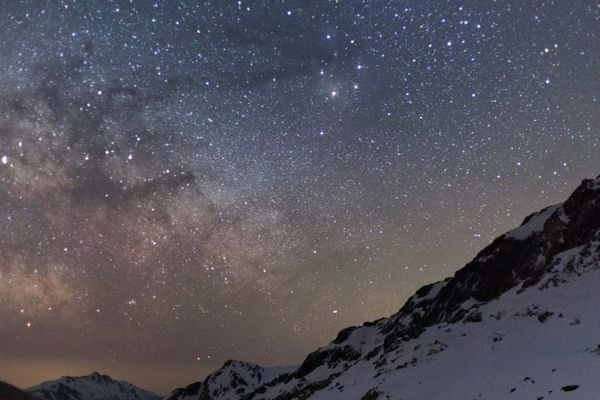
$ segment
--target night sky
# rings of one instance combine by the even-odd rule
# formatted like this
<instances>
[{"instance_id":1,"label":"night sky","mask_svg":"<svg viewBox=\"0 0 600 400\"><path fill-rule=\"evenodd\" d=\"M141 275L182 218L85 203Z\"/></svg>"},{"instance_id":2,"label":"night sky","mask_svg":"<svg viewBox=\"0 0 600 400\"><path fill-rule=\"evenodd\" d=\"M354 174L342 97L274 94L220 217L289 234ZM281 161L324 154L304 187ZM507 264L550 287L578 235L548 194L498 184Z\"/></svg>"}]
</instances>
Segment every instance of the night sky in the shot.
<instances>
[{"instance_id":1,"label":"night sky","mask_svg":"<svg viewBox=\"0 0 600 400\"><path fill-rule=\"evenodd\" d=\"M162 393L199 379L231 358L271 365L298 364L308 352L332 339L339 329L391 314L421 285L451 275L497 235L521 222L528 213L563 199L583 179L600 174L600 2L588 0L538 1L163 1L0 1L0 378L25 387L60 375L99 371Z\"/></svg>"}]
</instances>

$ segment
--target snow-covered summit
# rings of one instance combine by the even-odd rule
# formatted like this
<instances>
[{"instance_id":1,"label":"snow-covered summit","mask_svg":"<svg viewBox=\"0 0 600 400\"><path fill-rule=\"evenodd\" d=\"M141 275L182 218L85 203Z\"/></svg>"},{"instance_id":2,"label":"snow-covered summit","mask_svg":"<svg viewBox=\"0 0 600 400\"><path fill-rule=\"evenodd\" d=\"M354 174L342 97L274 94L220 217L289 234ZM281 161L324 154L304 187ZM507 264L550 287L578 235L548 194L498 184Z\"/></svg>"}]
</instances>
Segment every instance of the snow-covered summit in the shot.
<instances>
[{"instance_id":1,"label":"snow-covered summit","mask_svg":"<svg viewBox=\"0 0 600 400\"><path fill-rule=\"evenodd\" d=\"M35 398L41 400L157 400L161 398L153 393L141 389L127 382L114 380L108 376L94 371L91 375L72 377L63 377L57 380L45 382L30 388L27 391Z\"/></svg>"},{"instance_id":2,"label":"snow-covered summit","mask_svg":"<svg viewBox=\"0 0 600 400\"><path fill-rule=\"evenodd\" d=\"M294 370L294 367L289 368L284 367L278 368L266 368L251 363L233 360L229 360L218 370L211 374L203 381L194 383L183 388L176 389L163 400L179 400L212 399L227 400L240 399L260 386L268 382L271 382L278 377Z\"/></svg>"}]
</instances>

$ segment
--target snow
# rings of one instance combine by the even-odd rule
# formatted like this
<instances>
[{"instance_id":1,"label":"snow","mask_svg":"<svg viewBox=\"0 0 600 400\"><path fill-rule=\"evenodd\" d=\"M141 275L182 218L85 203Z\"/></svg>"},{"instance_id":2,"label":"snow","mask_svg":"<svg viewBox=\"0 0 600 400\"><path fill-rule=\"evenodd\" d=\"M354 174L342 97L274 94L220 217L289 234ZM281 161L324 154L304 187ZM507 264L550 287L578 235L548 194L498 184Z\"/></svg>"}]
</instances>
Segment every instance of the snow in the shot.
<instances>
[{"instance_id":1,"label":"snow","mask_svg":"<svg viewBox=\"0 0 600 400\"><path fill-rule=\"evenodd\" d=\"M600 188L600 176L595 179L591 180L591 182L588 187L592 190L599 190Z\"/></svg>"},{"instance_id":2,"label":"snow","mask_svg":"<svg viewBox=\"0 0 600 400\"><path fill-rule=\"evenodd\" d=\"M387 365L379 369L373 360L363 359L351 366L324 388L309 396L310 400L358 400L374 387L384 394L379 398L422 400L437 398L456 400L481 398L486 399L523 399L527 398L562 399L596 399L600 384L595 372L600 366L598 327L600 319L600 309L597 305L598 287L600 283L600 272L596 257L582 256L580 248L557 255L557 265L564 263L566 258L590 261L575 272L568 272L561 266L554 271L563 278L564 284L542 290L544 281L523 291L516 287L502 295L499 299L479 306L483 321L475 323L438 324L428 328L418 338L405 341L399 349L386 355ZM314 383L327 379L334 370L322 368L305 377ZM267 392L261 399L275 399L293 386L291 382L283 387L278 386ZM354 347L357 339L369 336L357 329L348 340ZM363 344L367 349L384 338L371 338ZM577 389L566 394L562 388L571 385L578 385ZM368 326L368 332L375 333L375 328Z\"/></svg>"},{"instance_id":3,"label":"snow","mask_svg":"<svg viewBox=\"0 0 600 400\"><path fill-rule=\"evenodd\" d=\"M525 287L518 283L495 300L485 303L470 298L460 304L461 309L468 311L467 316L477 313L477 318L466 318L454 323L441 323L429 326L414 339L400 339L398 346L384 346L392 330L400 331L425 310L424 306L435 299L448 281L436 282L426 291L411 298L408 303L409 312L350 329L333 342L319 350L324 359L304 377L291 376L285 381L263 386L253 400L304 398L312 400L360 400L369 393L379 399L399 399L423 400L437 398L456 400L481 398L486 399L585 399L594 398L600 387L595 372L600 365L600 338L596 334L600 327L600 312L597 289L600 285L600 230L591 235L589 242L564 250L548 259L543 255L536 263L549 269L536 285ZM535 214L521 227L509 233L511 237L520 240L542 230L546 221L554 214L562 224L567 224L569 219L560 204ZM328 356L336 350L350 349L359 356Z\"/></svg>"},{"instance_id":4,"label":"snow","mask_svg":"<svg viewBox=\"0 0 600 400\"><path fill-rule=\"evenodd\" d=\"M551 206L533 215L527 222L523 224L519 227L505 234L505 238L510 238L518 240L524 240L536 233L542 232L544 227L545 222L547 221L562 204Z\"/></svg>"},{"instance_id":5,"label":"snow","mask_svg":"<svg viewBox=\"0 0 600 400\"><path fill-rule=\"evenodd\" d=\"M425 296L418 298L418 301L421 302L430 300L436 297L444 286L446 286L447 282L446 280L442 281L441 281L434 283Z\"/></svg>"},{"instance_id":6,"label":"snow","mask_svg":"<svg viewBox=\"0 0 600 400\"><path fill-rule=\"evenodd\" d=\"M202 393L207 393L216 394L216 398L220 400L236 400L241 398L245 394L255 389L264 383L272 381L282 375L286 373L294 371L298 367L262 367L251 363L233 360L230 360L220 369L211 374L203 381L189 386L183 389L187 395L179 394L178 391L182 389L177 389L165 397L165 399L174 400L198 400ZM195 385L194 390L186 390ZM244 381L244 385L239 384Z\"/></svg>"},{"instance_id":7,"label":"snow","mask_svg":"<svg viewBox=\"0 0 600 400\"><path fill-rule=\"evenodd\" d=\"M159 396L147 391L138 388L133 385L126 382L113 380L109 377L95 372L87 376L75 377L64 377L60 379L42 383L26 390L33 396L45 400L154 400L158 400Z\"/></svg>"}]
</instances>

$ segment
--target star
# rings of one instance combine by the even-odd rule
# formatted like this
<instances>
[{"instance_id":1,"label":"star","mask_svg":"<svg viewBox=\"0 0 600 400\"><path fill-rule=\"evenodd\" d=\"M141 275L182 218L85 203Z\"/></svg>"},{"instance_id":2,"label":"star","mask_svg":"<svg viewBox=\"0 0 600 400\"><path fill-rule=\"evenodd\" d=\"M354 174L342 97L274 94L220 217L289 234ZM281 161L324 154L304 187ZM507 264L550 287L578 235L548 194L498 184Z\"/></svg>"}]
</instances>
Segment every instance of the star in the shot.
<instances>
[{"instance_id":1,"label":"star","mask_svg":"<svg viewBox=\"0 0 600 400\"><path fill-rule=\"evenodd\" d=\"M35 373L55 359L54 372L65 375L73 359L104 366L107 353L113 359L104 372L165 394L185 378L192 382L230 359L240 358L267 365L299 365L308 353L325 345L340 329L394 313L423 284L451 276L497 236L520 223L530 213L562 200L582 179L600 174L598 76L600 56L593 38L600 35L600 8L585 4L569 7L568 20L553 3L524 2L517 7L505 0L454 5L447 2L365 2L357 0L308 3L274 2L259 8L248 2L64 2L39 3L5 0L0 15L0 274L0 341L11 345L10 357L26 371L18 385L37 385ZM171 365L178 377L164 377L155 371ZM17 369L0 367L0 375L9 379ZM133 364L149 369L140 379Z\"/></svg>"}]
</instances>

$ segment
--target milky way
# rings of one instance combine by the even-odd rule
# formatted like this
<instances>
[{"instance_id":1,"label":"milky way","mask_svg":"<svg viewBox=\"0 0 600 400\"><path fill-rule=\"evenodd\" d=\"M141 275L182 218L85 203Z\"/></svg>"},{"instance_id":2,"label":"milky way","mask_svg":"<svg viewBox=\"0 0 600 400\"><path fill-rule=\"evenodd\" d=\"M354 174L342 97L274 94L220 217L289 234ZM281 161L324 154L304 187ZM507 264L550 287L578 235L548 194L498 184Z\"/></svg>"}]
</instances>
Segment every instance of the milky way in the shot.
<instances>
[{"instance_id":1,"label":"milky way","mask_svg":"<svg viewBox=\"0 0 600 400\"><path fill-rule=\"evenodd\" d=\"M24 385L69 373L85 373L95 369L162 392L200 378L231 357L270 365L300 363L303 355L331 339L340 328L393 313L420 285L452 274L502 231L519 223L530 212L562 199L584 178L600 174L598 123L600 119L600 5L593 1L288 1L48 2L3 0L0 9L0 377Z\"/></svg>"}]
</instances>

